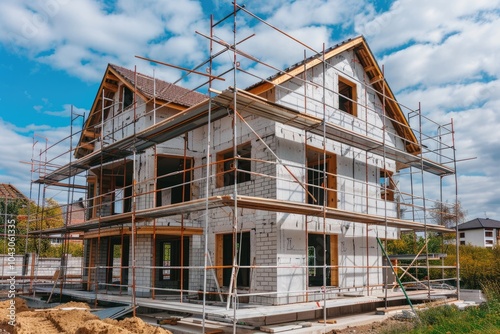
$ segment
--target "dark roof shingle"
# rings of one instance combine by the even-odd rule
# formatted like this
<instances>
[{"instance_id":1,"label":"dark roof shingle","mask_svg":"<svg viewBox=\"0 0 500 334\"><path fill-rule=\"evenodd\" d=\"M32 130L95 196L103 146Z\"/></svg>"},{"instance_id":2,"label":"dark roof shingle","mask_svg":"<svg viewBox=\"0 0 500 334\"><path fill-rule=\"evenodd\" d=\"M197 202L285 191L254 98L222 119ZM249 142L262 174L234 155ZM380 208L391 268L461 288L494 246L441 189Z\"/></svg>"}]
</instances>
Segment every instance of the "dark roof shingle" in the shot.
<instances>
[{"instance_id":1,"label":"dark roof shingle","mask_svg":"<svg viewBox=\"0 0 500 334\"><path fill-rule=\"evenodd\" d=\"M459 225L458 226L458 230L469 230L474 229L493 228L500 228L500 221L494 220L495 219L483 218L477 218Z\"/></svg>"}]
</instances>

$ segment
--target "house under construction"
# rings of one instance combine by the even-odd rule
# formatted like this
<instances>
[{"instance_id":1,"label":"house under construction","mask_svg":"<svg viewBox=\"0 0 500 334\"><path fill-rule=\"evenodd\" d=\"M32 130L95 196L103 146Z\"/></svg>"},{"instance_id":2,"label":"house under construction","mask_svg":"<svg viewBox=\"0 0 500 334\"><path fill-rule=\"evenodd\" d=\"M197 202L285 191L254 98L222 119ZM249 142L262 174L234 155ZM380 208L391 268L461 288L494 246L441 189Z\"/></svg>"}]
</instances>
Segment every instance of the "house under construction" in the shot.
<instances>
[{"instance_id":1,"label":"house under construction","mask_svg":"<svg viewBox=\"0 0 500 334\"><path fill-rule=\"evenodd\" d=\"M241 64L272 67L244 48L244 40L229 43L219 39L214 32L237 15L256 16L236 3L234 12L221 21L211 23L210 34L204 35L210 47L210 59L185 74L202 78L207 81L196 89L182 88L174 78L158 78L112 64L108 65L84 126L70 135L71 157L63 165L57 165L46 149L40 155L36 181L44 191L50 187L67 187L69 203L75 197L84 197L84 223L42 232L46 234L79 232L84 240L84 262L81 278L73 287L82 292L127 300L136 305L161 308L228 317L236 322L246 318L265 318L278 313L255 314L248 309L239 314L241 304L281 307L314 304L316 309L294 311L295 319L326 316L331 308L368 302L378 306L397 296L392 290L395 279L385 254L385 241L399 238L401 231L456 232L443 226L430 224L427 211L436 204L425 196L425 174L441 180L455 172L455 149L453 141L453 124L436 124L424 117L419 108L410 109L397 102L364 38L356 37L319 52L267 23L267 27L285 38L302 45L311 54L285 70L275 68L276 74L263 79ZM234 60L227 70L212 66L214 61L228 53ZM437 282L457 282L455 277L429 277ZM421 270L428 270L432 254L427 254ZM250 77L255 84L245 88L239 88L239 82L249 82Z\"/></svg>"}]
</instances>

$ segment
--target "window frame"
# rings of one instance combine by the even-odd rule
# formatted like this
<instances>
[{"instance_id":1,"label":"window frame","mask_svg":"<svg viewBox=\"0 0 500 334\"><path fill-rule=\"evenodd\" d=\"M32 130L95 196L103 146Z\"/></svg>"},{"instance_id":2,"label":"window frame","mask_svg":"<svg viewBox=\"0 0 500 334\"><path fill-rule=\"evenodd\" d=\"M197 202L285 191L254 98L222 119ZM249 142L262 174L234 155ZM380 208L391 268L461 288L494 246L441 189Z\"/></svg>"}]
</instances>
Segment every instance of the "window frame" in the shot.
<instances>
[{"instance_id":1,"label":"window frame","mask_svg":"<svg viewBox=\"0 0 500 334\"><path fill-rule=\"evenodd\" d=\"M311 232L307 234L307 264L308 286L311 287L318 287L323 286L323 272L322 268L323 264L322 262L316 263L317 258L321 256L321 252L317 252L316 247L322 248L322 245L312 245L310 242L314 236L324 237L320 232ZM327 270L327 284L330 286L339 286L339 272L338 265L339 261L338 242L338 234L326 234L327 250L326 254ZM319 280L312 281L310 276L318 276ZM314 249L314 256L311 256L311 249Z\"/></svg>"},{"instance_id":2,"label":"window frame","mask_svg":"<svg viewBox=\"0 0 500 334\"><path fill-rule=\"evenodd\" d=\"M134 93L132 89L131 89L126 85L122 85L120 93L121 93L119 99L121 104L121 108L118 108L120 113L128 109L134 104Z\"/></svg>"},{"instance_id":3,"label":"window frame","mask_svg":"<svg viewBox=\"0 0 500 334\"><path fill-rule=\"evenodd\" d=\"M338 109L342 111L355 117L359 116L358 115L357 110L357 84L340 75L338 75L337 85L338 93ZM344 95L343 92L346 88L350 88L350 92L349 96ZM346 86L345 89L343 86Z\"/></svg>"},{"instance_id":4,"label":"window frame","mask_svg":"<svg viewBox=\"0 0 500 334\"><path fill-rule=\"evenodd\" d=\"M247 142L237 146L237 153L239 158L234 157L233 148L231 148L221 151L216 154L216 166L217 170L216 183L216 187L219 188L247 182L251 180L252 164L251 160L252 154L252 149L251 142ZM234 163L236 160L238 164L238 170L234 176Z\"/></svg>"}]
</instances>

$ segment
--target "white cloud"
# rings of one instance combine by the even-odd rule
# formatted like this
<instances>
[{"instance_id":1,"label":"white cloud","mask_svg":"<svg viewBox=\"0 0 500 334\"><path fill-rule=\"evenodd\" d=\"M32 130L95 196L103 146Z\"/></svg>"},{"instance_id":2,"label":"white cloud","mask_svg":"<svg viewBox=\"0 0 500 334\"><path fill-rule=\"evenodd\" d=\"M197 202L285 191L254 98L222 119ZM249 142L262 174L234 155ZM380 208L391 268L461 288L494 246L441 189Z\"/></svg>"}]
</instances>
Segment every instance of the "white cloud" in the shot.
<instances>
[{"instance_id":1,"label":"white cloud","mask_svg":"<svg viewBox=\"0 0 500 334\"><path fill-rule=\"evenodd\" d=\"M30 193L30 186L32 179L35 180L46 170L44 166L39 163L42 161L48 161L46 165L49 171L56 165L63 164L69 156L64 154L68 150L69 146L68 141L63 141L60 145L52 147L48 155L45 154L45 149L69 135L70 131L69 127L55 128L45 125L41 125L31 124L22 128L17 127L10 123L6 122L0 118L0 154L0 177L2 183L9 183L14 185L27 196L29 197ZM60 191L52 192L48 196L63 196L61 195L55 195ZM61 201L66 200L62 197L56 198Z\"/></svg>"},{"instance_id":2,"label":"white cloud","mask_svg":"<svg viewBox=\"0 0 500 334\"><path fill-rule=\"evenodd\" d=\"M72 113L75 115L88 115L88 110L81 108L76 107L68 104L64 104L66 105L63 105L63 110L57 111L44 111L44 114L51 115L49 116L64 117L71 117Z\"/></svg>"},{"instance_id":3,"label":"white cloud","mask_svg":"<svg viewBox=\"0 0 500 334\"><path fill-rule=\"evenodd\" d=\"M450 33L464 31L464 22L480 22L488 19L488 12L498 9L500 2L496 0L480 0L472 2L467 0L458 0L451 2L444 0L400 0L393 3L390 10L380 14L360 15L356 16L356 30L364 35L371 41L370 45L376 51L400 47L412 42L421 43L439 43Z\"/></svg>"},{"instance_id":4,"label":"white cloud","mask_svg":"<svg viewBox=\"0 0 500 334\"><path fill-rule=\"evenodd\" d=\"M193 34L193 28L202 23L204 18L199 1L179 0L174 2L118 0L112 12L104 4L91 0L53 0L42 2L8 0L0 3L0 30L7 33L0 34L0 42L37 60L87 80L98 81L107 62L114 62L126 67L136 63L135 54L146 54L156 45L160 45L170 38L174 39L168 42L177 55L181 49L182 59L190 59L190 55L196 55L197 42L187 41L181 37ZM181 41L176 43L175 39Z\"/></svg>"}]
</instances>

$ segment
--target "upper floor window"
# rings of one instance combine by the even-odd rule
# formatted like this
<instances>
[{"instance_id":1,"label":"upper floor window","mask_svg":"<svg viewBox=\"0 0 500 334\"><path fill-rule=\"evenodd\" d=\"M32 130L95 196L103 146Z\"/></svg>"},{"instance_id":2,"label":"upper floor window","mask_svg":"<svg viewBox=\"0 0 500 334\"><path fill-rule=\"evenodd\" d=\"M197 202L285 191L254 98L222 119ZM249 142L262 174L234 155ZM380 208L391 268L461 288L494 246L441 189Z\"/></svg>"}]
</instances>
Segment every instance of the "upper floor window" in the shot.
<instances>
[{"instance_id":1,"label":"upper floor window","mask_svg":"<svg viewBox=\"0 0 500 334\"><path fill-rule=\"evenodd\" d=\"M237 157L234 157L234 149L232 148L221 152L217 154L217 178L216 182L218 187L228 186L249 181L251 180L251 143L245 143L237 147L236 153Z\"/></svg>"},{"instance_id":2,"label":"upper floor window","mask_svg":"<svg viewBox=\"0 0 500 334\"><path fill-rule=\"evenodd\" d=\"M465 238L465 232L460 232L460 238Z\"/></svg>"},{"instance_id":3,"label":"upper floor window","mask_svg":"<svg viewBox=\"0 0 500 334\"><path fill-rule=\"evenodd\" d=\"M493 237L493 231L485 231L485 237Z\"/></svg>"},{"instance_id":4,"label":"upper floor window","mask_svg":"<svg viewBox=\"0 0 500 334\"><path fill-rule=\"evenodd\" d=\"M121 99L122 103L122 110L124 110L128 108L128 107L132 105L134 99L134 95L131 89L130 90L127 86L123 86Z\"/></svg>"},{"instance_id":5,"label":"upper floor window","mask_svg":"<svg viewBox=\"0 0 500 334\"><path fill-rule=\"evenodd\" d=\"M395 197L395 194L396 184L392 177L393 173L389 171L382 169L380 171L380 180L381 198L388 201L394 201Z\"/></svg>"},{"instance_id":6,"label":"upper floor window","mask_svg":"<svg viewBox=\"0 0 500 334\"><path fill-rule=\"evenodd\" d=\"M339 109L352 115L357 117L357 97L356 84L340 76L338 78L339 107Z\"/></svg>"}]
</instances>

